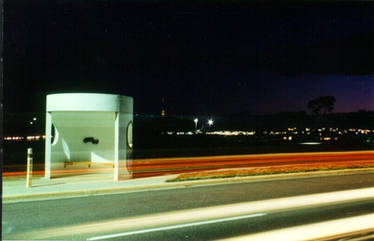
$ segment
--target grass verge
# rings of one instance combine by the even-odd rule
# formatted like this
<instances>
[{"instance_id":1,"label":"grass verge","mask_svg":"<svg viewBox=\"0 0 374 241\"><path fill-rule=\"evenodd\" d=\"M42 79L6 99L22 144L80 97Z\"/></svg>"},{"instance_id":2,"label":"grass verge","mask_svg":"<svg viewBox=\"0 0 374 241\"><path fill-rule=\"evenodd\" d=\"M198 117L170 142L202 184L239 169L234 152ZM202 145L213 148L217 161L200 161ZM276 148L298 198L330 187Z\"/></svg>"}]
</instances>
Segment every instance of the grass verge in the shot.
<instances>
[{"instance_id":1,"label":"grass verge","mask_svg":"<svg viewBox=\"0 0 374 241\"><path fill-rule=\"evenodd\" d=\"M279 174L296 173L321 171L334 170L351 169L370 168L374 168L374 163L370 162L362 162L364 163L346 164L335 165L329 164L309 165L289 166L267 167L258 167L242 169L219 170L198 172L180 174L175 178L167 180L167 182L175 182L184 181L199 180L219 178L225 178L240 177L251 176L264 175Z\"/></svg>"}]
</instances>

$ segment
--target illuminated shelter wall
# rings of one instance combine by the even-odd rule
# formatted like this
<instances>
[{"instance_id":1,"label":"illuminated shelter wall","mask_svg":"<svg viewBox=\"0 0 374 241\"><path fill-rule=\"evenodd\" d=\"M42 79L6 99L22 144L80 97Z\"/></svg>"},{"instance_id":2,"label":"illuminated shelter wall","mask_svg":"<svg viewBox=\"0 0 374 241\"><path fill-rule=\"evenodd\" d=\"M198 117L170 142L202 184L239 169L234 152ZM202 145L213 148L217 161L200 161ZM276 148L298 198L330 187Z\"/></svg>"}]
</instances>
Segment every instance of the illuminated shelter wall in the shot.
<instances>
[{"instance_id":1,"label":"illuminated shelter wall","mask_svg":"<svg viewBox=\"0 0 374 241\"><path fill-rule=\"evenodd\" d=\"M115 180L131 177L131 172L127 158L127 153L132 149L133 98L125 96L105 94L72 93L70 94L57 94L47 95L46 122L45 167L45 175L47 179L59 175L60 171L66 169L82 168L81 163L87 164L84 168L89 168L97 163L108 164L113 170ZM46 140L51 140L52 128L54 128L54 133L53 142Z\"/></svg>"}]
</instances>

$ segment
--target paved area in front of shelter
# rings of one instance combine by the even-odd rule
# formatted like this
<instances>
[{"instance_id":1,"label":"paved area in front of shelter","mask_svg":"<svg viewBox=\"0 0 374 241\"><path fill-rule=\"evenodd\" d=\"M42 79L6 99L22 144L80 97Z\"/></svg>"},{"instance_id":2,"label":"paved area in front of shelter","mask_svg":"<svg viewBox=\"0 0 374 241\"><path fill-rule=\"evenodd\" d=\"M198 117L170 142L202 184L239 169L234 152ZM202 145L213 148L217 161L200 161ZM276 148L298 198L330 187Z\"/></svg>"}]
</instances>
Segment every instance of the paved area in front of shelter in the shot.
<instances>
[{"instance_id":1,"label":"paved area in front of shelter","mask_svg":"<svg viewBox=\"0 0 374 241\"><path fill-rule=\"evenodd\" d=\"M46 195L51 194L69 192L67 193L77 192L88 193L86 192L97 190L118 190L122 188L127 188L129 189L137 187L155 186L165 184L167 179L174 177L176 175L170 175L153 177L130 179L126 180L114 181L113 175L105 174L87 174L83 175L69 176L47 179L41 176L32 177L32 187L28 188L26 186L26 176L19 176L7 177L3 179L3 188L2 192L3 198L19 196Z\"/></svg>"}]
</instances>

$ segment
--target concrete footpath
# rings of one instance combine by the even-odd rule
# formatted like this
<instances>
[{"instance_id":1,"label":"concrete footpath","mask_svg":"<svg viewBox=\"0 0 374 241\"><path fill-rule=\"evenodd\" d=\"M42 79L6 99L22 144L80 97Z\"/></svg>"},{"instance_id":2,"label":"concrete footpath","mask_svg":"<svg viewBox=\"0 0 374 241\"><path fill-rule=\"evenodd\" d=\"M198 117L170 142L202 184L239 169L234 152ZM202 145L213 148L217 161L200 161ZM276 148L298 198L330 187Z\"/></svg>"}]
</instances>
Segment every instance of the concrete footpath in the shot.
<instances>
[{"instance_id":1,"label":"concrete footpath","mask_svg":"<svg viewBox=\"0 0 374 241\"><path fill-rule=\"evenodd\" d=\"M79 196L101 195L106 194L122 193L138 191L179 188L201 185L223 184L227 183L257 181L261 181L278 179L303 178L318 176L354 174L357 173L374 173L374 168L363 168L361 169L351 169L327 171L269 175L212 179L176 182L168 182L166 181L174 178L179 174L153 177L129 179L116 182L113 180L113 176L106 174L88 174L76 176L61 177L50 179L50 180L40 176L32 177L32 188L26 188L26 178L22 176L3 177L3 186L2 193L3 203L19 202L37 200L54 199L67 198Z\"/></svg>"}]
</instances>

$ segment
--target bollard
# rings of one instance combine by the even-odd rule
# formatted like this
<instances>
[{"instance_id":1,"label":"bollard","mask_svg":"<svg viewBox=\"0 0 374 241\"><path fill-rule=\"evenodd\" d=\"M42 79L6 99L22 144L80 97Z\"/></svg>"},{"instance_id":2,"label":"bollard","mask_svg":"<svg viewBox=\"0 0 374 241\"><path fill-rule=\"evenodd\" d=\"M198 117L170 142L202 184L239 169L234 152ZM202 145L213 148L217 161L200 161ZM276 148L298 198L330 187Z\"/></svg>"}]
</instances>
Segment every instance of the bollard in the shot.
<instances>
[{"instance_id":1,"label":"bollard","mask_svg":"<svg viewBox=\"0 0 374 241\"><path fill-rule=\"evenodd\" d=\"M26 187L28 188L32 187L32 177L33 161L32 152L32 148L28 148L27 151L27 170L26 183Z\"/></svg>"}]
</instances>

